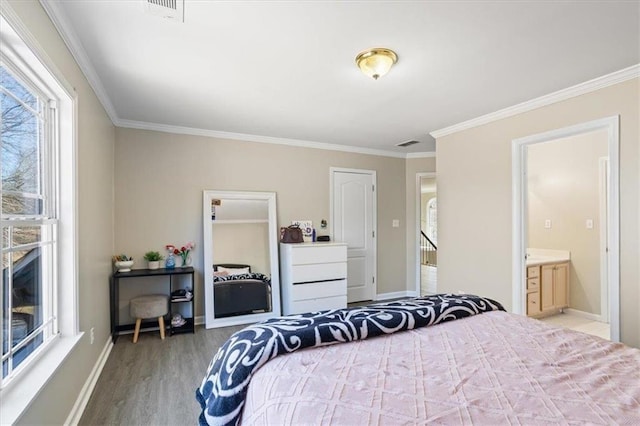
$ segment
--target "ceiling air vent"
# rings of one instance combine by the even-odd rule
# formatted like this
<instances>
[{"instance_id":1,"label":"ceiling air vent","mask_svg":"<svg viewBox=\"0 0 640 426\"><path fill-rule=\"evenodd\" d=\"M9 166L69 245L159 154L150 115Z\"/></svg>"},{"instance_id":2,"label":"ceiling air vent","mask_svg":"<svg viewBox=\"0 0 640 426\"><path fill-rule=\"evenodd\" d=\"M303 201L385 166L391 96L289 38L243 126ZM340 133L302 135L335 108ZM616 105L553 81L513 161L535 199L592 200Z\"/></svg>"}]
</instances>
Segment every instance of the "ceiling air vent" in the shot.
<instances>
[{"instance_id":1,"label":"ceiling air vent","mask_svg":"<svg viewBox=\"0 0 640 426\"><path fill-rule=\"evenodd\" d=\"M143 0L146 5L146 10L149 14L165 18L177 22L184 22L184 0Z\"/></svg>"},{"instance_id":2,"label":"ceiling air vent","mask_svg":"<svg viewBox=\"0 0 640 426\"><path fill-rule=\"evenodd\" d=\"M402 147L408 147L415 144L416 144L420 142L415 140L411 140L401 143L400 143L395 146Z\"/></svg>"}]
</instances>

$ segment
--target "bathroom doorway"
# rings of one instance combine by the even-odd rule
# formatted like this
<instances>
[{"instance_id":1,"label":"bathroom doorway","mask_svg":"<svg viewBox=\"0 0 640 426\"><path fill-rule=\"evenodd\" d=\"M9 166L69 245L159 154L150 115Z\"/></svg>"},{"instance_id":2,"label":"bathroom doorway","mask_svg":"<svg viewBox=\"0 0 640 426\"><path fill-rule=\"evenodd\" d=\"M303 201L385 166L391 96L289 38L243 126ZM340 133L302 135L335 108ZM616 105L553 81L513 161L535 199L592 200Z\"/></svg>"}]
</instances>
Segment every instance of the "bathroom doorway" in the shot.
<instances>
[{"instance_id":1,"label":"bathroom doorway","mask_svg":"<svg viewBox=\"0 0 640 426\"><path fill-rule=\"evenodd\" d=\"M527 187L526 232L527 248L526 255L527 277L534 275L538 276L537 287L527 289L527 315L568 324L574 324L580 331L595 332L600 337L609 338L607 263L606 256L601 256L606 247L606 230L607 218L606 199L606 185L600 188L604 166L607 162L607 130L601 129L526 146Z\"/></svg>"},{"instance_id":2,"label":"bathroom doorway","mask_svg":"<svg viewBox=\"0 0 640 426\"><path fill-rule=\"evenodd\" d=\"M544 294L539 301L547 308L554 308L554 298L561 295L559 306L568 306L567 313L600 322L610 319L610 340L619 341L619 268L618 117L616 116L518 139L513 141L513 300L514 312L524 314L532 310L530 293L535 290L528 286L529 272L546 273L548 278L555 274L549 267L542 269L543 265L559 261L558 266L562 270L561 263L566 263L568 270L568 292L544 299ZM568 304L561 300L566 293ZM540 269L531 268L533 261ZM601 309L604 302L609 309ZM585 177L588 168L589 176Z\"/></svg>"}]
</instances>

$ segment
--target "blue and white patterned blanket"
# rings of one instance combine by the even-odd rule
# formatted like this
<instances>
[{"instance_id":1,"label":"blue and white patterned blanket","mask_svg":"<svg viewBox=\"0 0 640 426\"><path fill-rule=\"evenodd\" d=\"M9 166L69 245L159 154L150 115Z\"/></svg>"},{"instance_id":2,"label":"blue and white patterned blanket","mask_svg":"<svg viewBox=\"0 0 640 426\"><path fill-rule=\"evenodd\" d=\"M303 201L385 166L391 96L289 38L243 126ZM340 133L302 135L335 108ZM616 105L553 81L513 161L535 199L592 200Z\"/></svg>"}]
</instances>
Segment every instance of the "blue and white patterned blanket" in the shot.
<instances>
[{"instance_id":1,"label":"blue and white patterned blanket","mask_svg":"<svg viewBox=\"0 0 640 426\"><path fill-rule=\"evenodd\" d=\"M489 299L471 295L441 294L419 298L371 305L363 307L340 309L273 318L247 327L233 334L219 350L211 362L201 385L196 391L196 397L203 409L198 421L200 425L226 425L239 423L249 383L254 372L274 357L308 347L322 346L351 341L427 326L491 311L504 309L499 303Z\"/></svg>"}]
</instances>

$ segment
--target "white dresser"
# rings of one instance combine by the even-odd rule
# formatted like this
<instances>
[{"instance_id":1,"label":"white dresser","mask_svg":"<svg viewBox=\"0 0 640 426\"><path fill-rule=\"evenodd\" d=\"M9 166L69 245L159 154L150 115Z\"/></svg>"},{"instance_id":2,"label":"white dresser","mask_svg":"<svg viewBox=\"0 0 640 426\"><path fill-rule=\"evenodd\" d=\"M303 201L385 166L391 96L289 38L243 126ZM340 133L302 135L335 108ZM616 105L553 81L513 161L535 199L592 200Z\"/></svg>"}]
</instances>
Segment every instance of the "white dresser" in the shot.
<instances>
[{"instance_id":1,"label":"white dresser","mask_svg":"<svg viewBox=\"0 0 640 426\"><path fill-rule=\"evenodd\" d=\"M280 244L280 264L282 307L284 315L331 309L346 308L347 304L347 243L329 242L314 242L316 243Z\"/></svg>"}]
</instances>

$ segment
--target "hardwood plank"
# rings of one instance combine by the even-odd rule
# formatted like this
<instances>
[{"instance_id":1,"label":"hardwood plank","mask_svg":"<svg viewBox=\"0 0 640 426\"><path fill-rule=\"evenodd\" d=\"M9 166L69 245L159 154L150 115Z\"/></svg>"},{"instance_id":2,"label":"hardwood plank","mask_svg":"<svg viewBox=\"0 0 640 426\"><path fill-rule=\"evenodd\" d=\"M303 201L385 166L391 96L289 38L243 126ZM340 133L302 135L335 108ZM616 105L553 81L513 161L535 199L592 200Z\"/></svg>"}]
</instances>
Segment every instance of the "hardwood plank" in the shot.
<instances>
[{"instance_id":1,"label":"hardwood plank","mask_svg":"<svg viewBox=\"0 0 640 426\"><path fill-rule=\"evenodd\" d=\"M116 424L121 425L144 424L169 425L196 424L201 409L195 399L195 390L200 385L209 363L218 349L231 335L245 326L235 326L207 330L201 327L196 327L196 334L178 334L162 340L157 332L141 333L136 345L129 339L120 337L112 350L80 421L79 425Z\"/></svg>"}]
</instances>

